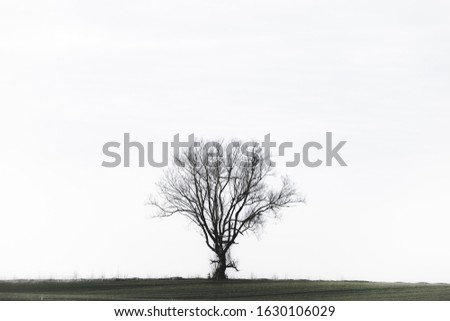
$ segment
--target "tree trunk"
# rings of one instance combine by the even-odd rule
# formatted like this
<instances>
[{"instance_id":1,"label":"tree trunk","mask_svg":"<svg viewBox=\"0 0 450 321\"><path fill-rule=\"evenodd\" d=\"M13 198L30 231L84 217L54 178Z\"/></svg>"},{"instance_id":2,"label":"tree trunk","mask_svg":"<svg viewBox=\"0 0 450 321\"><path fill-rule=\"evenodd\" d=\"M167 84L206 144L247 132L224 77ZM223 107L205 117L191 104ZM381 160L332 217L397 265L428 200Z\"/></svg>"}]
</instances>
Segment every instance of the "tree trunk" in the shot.
<instances>
[{"instance_id":1,"label":"tree trunk","mask_svg":"<svg viewBox=\"0 0 450 321\"><path fill-rule=\"evenodd\" d=\"M226 255L224 254L220 254L222 255L218 255L216 268L215 269L213 276L214 279L218 280L222 280L227 279L226 271L227 267Z\"/></svg>"}]
</instances>

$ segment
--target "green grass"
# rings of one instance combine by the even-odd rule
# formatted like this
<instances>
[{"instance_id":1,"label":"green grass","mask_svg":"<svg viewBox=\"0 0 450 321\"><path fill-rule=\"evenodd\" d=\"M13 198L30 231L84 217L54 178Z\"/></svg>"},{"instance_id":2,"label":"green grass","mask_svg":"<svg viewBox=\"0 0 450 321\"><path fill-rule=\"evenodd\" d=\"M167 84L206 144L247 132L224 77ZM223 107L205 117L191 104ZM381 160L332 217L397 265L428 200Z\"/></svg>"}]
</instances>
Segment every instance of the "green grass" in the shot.
<instances>
[{"instance_id":1,"label":"green grass","mask_svg":"<svg viewBox=\"0 0 450 321\"><path fill-rule=\"evenodd\" d=\"M64 281L48 280L0 281L0 300L239 300L299 300L303 301L314 300L320 301L333 300L339 301L350 300L418 300L450 300L450 284L400 283L380 283L357 281L319 281L297 280L243 280L237 279L222 281L215 281L204 279L106 279L104 280L80 280Z\"/></svg>"}]
</instances>

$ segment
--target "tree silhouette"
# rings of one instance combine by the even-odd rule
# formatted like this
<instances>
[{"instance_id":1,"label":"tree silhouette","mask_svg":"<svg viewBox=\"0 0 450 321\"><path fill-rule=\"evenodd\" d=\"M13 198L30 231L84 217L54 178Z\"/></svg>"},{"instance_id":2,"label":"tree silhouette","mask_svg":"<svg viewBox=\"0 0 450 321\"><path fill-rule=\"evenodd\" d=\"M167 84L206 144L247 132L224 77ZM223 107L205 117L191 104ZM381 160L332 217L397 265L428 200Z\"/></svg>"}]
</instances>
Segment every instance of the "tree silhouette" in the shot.
<instances>
[{"instance_id":1,"label":"tree silhouette","mask_svg":"<svg viewBox=\"0 0 450 321\"><path fill-rule=\"evenodd\" d=\"M171 166L165 170L162 178L158 184L158 197L149 202L158 209L157 216L164 217L175 215L183 215L192 221L199 229L209 249L214 252L215 258L210 262L214 264L213 279L227 279L226 269L231 268L238 270L236 262L231 258L230 251L238 236L261 228L268 217L278 217L280 209L297 202L303 202L291 181L286 177L281 177L281 186L277 188L271 188L267 182L268 176L273 176L273 168L270 161L265 157L261 149L254 144L242 144L235 142L228 145L225 157L221 143L209 143L199 142L197 147L192 146L182 151L181 155L175 155Z\"/></svg>"}]
</instances>

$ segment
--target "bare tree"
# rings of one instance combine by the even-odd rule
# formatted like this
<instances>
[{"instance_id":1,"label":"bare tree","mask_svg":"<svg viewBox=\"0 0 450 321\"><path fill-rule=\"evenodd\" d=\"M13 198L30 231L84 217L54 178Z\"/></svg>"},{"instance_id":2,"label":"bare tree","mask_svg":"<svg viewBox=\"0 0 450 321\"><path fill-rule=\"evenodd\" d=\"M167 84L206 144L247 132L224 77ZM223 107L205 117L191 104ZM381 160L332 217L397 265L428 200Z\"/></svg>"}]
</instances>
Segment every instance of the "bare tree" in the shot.
<instances>
[{"instance_id":1,"label":"bare tree","mask_svg":"<svg viewBox=\"0 0 450 321\"><path fill-rule=\"evenodd\" d=\"M272 167L270 161L264 157L262 150L253 144L248 145L243 149L235 142L228 145L225 157L223 151L223 143L201 143L196 147L192 146L182 152L180 156L176 156L171 166L165 171L162 180L158 183L159 193L158 198L150 200L150 204L156 206L158 210L157 216L166 217L174 215L183 215L192 221L199 229L209 249L214 252L215 258L210 262L214 264L213 279L227 279L226 269L231 268L238 270L236 262L231 258L230 251L238 236L248 232L255 231L262 226L268 217L278 217L280 209L297 202L303 202L291 181L286 177L282 177L280 187L276 189L270 188L266 178L272 175Z\"/></svg>"}]
</instances>

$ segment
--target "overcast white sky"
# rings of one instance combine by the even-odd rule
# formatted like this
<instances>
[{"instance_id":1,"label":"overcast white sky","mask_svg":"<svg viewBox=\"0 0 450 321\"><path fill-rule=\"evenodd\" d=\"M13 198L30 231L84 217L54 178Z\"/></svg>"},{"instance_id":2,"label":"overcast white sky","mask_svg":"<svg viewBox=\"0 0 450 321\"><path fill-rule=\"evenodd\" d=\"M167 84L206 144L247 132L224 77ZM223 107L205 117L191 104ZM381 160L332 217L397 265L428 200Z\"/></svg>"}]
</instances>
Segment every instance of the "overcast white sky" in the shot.
<instances>
[{"instance_id":1,"label":"overcast white sky","mask_svg":"<svg viewBox=\"0 0 450 321\"><path fill-rule=\"evenodd\" d=\"M292 141L298 149L309 140L324 142L325 132L332 131L336 140L348 141L341 154L349 167L277 168L279 172L288 172L306 196L308 203L284 211L283 219L267 225L264 234L242 238L234 251L241 270L235 277L260 277L450 282L449 224L450 138L450 4L446 1L137 1L2 1L0 5L0 177L1 253L0 278L132 277L207 276L210 254L196 230L183 219L149 219L151 210L145 203L161 173L155 168L103 168L102 145L108 141L122 141L124 131L138 141L160 143L179 133L184 138L191 133L204 138L234 138L262 140L268 132L276 142Z\"/></svg>"}]
</instances>

